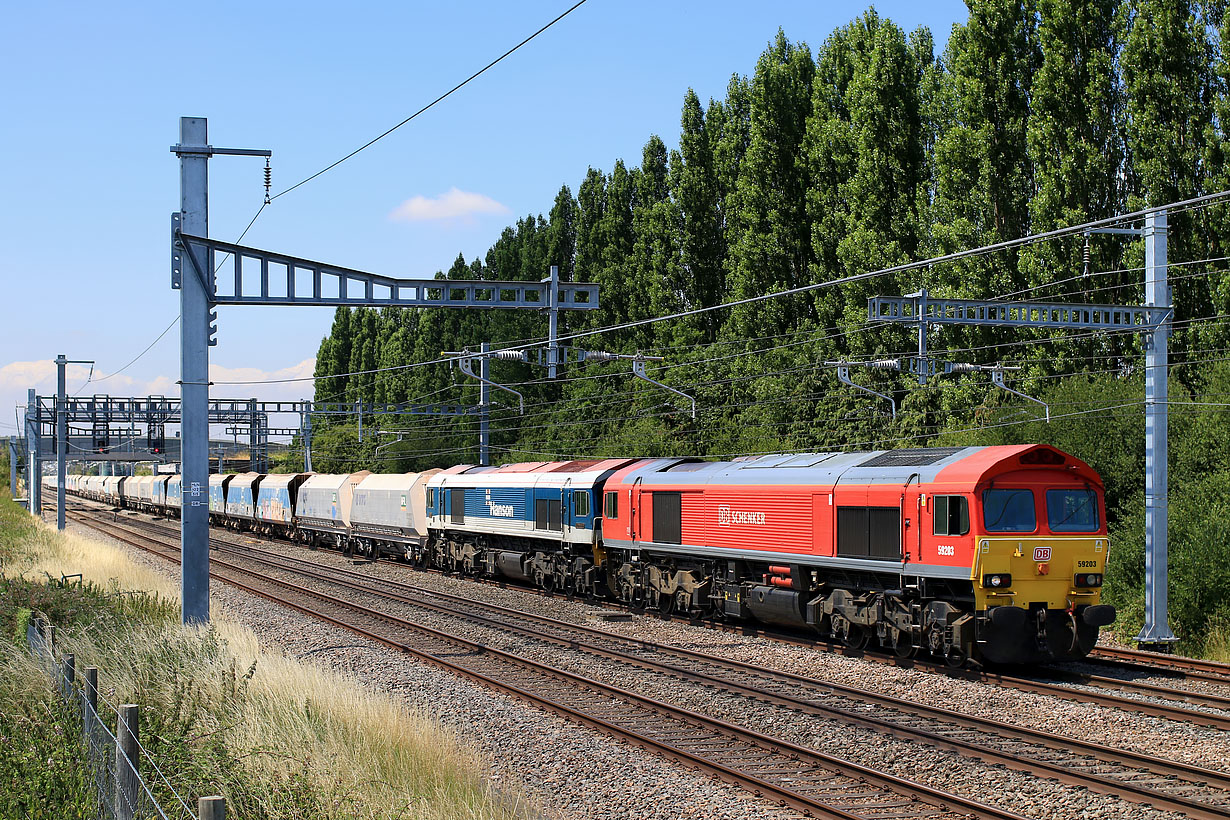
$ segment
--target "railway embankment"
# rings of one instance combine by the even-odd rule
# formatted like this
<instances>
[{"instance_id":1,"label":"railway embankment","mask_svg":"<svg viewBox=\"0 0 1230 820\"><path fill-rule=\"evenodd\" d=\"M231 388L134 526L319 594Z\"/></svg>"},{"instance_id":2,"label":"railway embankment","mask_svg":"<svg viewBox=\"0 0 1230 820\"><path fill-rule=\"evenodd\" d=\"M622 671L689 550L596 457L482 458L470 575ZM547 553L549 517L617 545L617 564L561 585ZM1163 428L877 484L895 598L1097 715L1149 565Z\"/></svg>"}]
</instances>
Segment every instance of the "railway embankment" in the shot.
<instances>
[{"instance_id":1,"label":"railway embankment","mask_svg":"<svg viewBox=\"0 0 1230 820\"><path fill-rule=\"evenodd\" d=\"M225 795L230 816L261 818L346 816L516 820L529 812L485 782L481 759L426 713L409 710L347 676L262 645L252 631L234 621L216 617L209 629L185 629L178 624L178 591L171 579L136 563L117 548L37 524L10 501L0 500L0 739L0 768L7 782L0 792L0 816L43 818L93 815L96 797L81 742L80 716L63 704L44 670L33 661L25 646L26 623L37 613L58 627L57 645L75 655L77 667L99 667L99 701L141 704L141 742L161 771L147 785L168 806L209 794Z\"/></svg>"}]
</instances>

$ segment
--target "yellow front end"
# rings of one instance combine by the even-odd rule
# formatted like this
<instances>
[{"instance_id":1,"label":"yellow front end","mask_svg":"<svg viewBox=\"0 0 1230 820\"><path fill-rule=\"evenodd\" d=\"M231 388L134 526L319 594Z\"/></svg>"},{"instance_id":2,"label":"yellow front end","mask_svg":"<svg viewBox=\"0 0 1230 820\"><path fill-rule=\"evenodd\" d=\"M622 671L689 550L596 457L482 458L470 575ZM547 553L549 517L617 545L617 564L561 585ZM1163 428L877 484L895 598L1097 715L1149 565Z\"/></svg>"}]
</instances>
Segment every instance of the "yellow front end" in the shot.
<instances>
[{"instance_id":1,"label":"yellow front end","mask_svg":"<svg viewBox=\"0 0 1230 820\"><path fill-rule=\"evenodd\" d=\"M1029 610L1031 606L1064 611L1085 605L1097 605L1100 600L1100 591L1109 545L1106 536L1057 537L1053 536L1037 536L1019 537L989 536L978 539L972 573L976 610L983 611L1001 605L1010 605ZM1096 576L1096 584L1090 583L1089 575Z\"/></svg>"}]
</instances>

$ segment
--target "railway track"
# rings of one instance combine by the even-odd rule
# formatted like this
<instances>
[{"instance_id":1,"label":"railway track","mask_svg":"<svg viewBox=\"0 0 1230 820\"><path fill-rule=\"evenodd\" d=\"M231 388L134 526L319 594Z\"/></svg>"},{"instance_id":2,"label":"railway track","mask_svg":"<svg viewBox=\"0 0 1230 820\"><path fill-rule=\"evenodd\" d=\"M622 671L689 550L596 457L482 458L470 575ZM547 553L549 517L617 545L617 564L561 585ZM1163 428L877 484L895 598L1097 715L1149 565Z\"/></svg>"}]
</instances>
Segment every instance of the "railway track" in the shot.
<instances>
[{"instance_id":1,"label":"railway track","mask_svg":"<svg viewBox=\"0 0 1230 820\"><path fill-rule=\"evenodd\" d=\"M1044 694L1079 703L1092 702L1162 718L1187 722L1230 731L1230 715L1171 707L1155 701L1164 700L1230 713L1230 697L1122 678L1049 667L1036 678L983 669L954 669L943 664L916 658L904 658L870 649L853 649L817 635L804 636L750 623L728 624L709 621L695 622L687 617L646 611L642 613L667 620L690 623L709 629L761 636L792 645L814 648L819 647L844 656L1023 691ZM1153 666L1138 660L1121 660L1118 667L1152 675L1168 675L1187 680L1204 680L1201 664L1211 664L1213 668L1230 667L1196 659L1170 658L1176 662L1168 668L1163 665L1168 656L1151 653L1132 653L1163 661ZM558 594L531 587L468 575L468 580L508 588L513 588L549 597ZM624 611L641 612L621 602L593 601L594 605ZM379 558L380 563L406 568L406 563ZM1108 649L1103 661L1109 666L1113 662ZM1190 672L1184 673L1183 662L1191 662ZM440 573L439 570L414 567L419 571ZM1113 693L1133 694L1139 697L1121 697ZM1096 691L1071 687L1084 686ZM1217 679L1211 682L1230 682Z\"/></svg>"},{"instance_id":2,"label":"railway track","mask_svg":"<svg viewBox=\"0 0 1230 820\"><path fill-rule=\"evenodd\" d=\"M1230 687L1230 664L1207 660L1182 657L1122 648L1099 647L1091 653L1088 660L1106 664L1111 667L1152 674L1177 677L1187 680L1194 680Z\"/></svg>"},{"instance_id":3,"label":"railway track","mask_svg":"<svg viewBox=\"0 0 1230 820\"><path fill-rule=\"evenodd\" d=\"M1230 817L1230 774L1183 764L942 709L648 641L627 639L603 631L383 579L372 579L370 575L214 539L213 546L271 570L285 572L503 632L584 652L668 678L732 692L768 705L857 726L1033 774L1160 809L1175 811L1200 819ZM126 521L130 525L165 537L168 531L152 523Z\"/></svg>"},{"instance_id":4,"label":"railway track","mask_svg":"<svg viewBox=\"0 0 1230 820\"><path fill-rule=\"evenodd\" d=\"M954 669L943 664L916 658L905 658L869 649L853 649L816 635L803 636L749 623L727 624L710 621L695 622L684 616L645 612L662 619L696 624L709 629L761 636L792 645L814 648L819 647L849 657L976 682L1052 696L1078 703L1092 702L1114 708L1230 731L1230 715L1217 713L1230 711L1230 697L1121 678L1048 667L1035 678L984 669ZM468 580L550 596L558 594L516 584L468 575ZM625 611L639 612L621 602L593 601L595 605ZM1169 706L1157 700L1187 704L1218 711L1210 712ZM408 564L380 558L380 563L407 568ZM1168 671L1158 667L1147 670L1152 674ZM436 570L415 567L419 571L440 572ZM1083 686L1089 689L1077 689L1073 686Z\"/></svg>"},{"instance_id":5,"label":"railway track","mask_svg":"<svg viewBox=\"0 0 1230 820\"><path fill-rule=\"evenodd\" d=\"M290 582L266 576L215 557L210 576L234 586L361 635L435 665L536 704L571 719L741 785L757 795L813 816L850 820L905 820L909 818L1023 820L1019 815L874 770L647 697ZM73 516L83 523L127 544L178 562L177 548L146 535L78 513ZM414 646L405 641L406 633L414 635Z\"/></svg>"}]
</instances>

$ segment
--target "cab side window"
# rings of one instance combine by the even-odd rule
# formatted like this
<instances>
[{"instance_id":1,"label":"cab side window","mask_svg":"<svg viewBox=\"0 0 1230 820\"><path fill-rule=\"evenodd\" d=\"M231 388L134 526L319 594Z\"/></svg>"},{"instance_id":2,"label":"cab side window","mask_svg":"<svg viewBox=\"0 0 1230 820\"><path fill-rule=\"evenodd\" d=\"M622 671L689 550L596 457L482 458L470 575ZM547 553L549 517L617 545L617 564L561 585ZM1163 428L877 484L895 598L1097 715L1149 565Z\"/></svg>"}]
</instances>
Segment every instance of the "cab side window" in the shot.
<instances>
[{"instance_id":1,"label":"cab side window","mask_svg":"<svg viewBox=\"0 0 1230 820\"><path fill-rule=\"evenodd\" d=\"M435 488L429 488L427 491L426 506L430 509L434 509L436 505L436 492Z\"/></svg>"},{"instance_id":2,"label":"cab side window","mask_svg":"<svg viewBox=\"0 0 1230 820\"><path fill-rule=\"evenodd\" d=\"M940 536L955 536L967 534L970 530L968 500L963 496L951 496L935 495L933 499L933 534Z\"/></svg>"},{"instance_id":3,"label":"cab side window","mask_svg":"<svg viewBox=\"0 0 1230 820\"><path fill-rule=\"evenodd\" d=\"M590 513L590 497L588 491L578 490L573 492L573 500L574 514L578 517L587 517Z\"/></svg>"},{"instance_id":4,"label":"cab side window","mask_svg":"<svg viewBox=\"0 0 1230 820\"><path fill-rule=\"evenodd\" d=\"M607 519L616 519L618 516L618 492L606 492L603 516Z\"/></svg>"}]
</instances>

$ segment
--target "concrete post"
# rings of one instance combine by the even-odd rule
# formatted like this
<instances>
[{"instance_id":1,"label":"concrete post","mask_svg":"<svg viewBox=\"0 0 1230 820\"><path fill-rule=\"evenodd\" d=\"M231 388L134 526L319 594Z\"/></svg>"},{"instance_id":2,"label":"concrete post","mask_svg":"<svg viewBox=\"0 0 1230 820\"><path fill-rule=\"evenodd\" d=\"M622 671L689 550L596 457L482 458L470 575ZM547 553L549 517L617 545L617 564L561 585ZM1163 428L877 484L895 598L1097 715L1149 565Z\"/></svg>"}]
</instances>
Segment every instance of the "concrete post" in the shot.
<instances>
[{"instance_id":1,"label":"concrete post","mask_svg":"<svg viewBox=\"0 0 1230 820\"><path fill-rule=\"evenodd\" d=\"M1142 648L1167 651L1177 639L1169 626L1168 617L1168 344L1173 318L1173 308L1168 280L1168 216L1165 210L1147 214L1145 225L1145 296L1147 305L1166 309L1170 311L1146 339L1146 386L1145 409L1146 419L1145 466L1146 540L1145 597L1145 625L1136 639Z\"/></svg>"},{"instance_id":2,"label":"concrete post","mask_svg":"<svg viewBox=\"0 0 1230 820\"><path fill-rule=\"evenodd\" d=\"M137 705L128 704L119 707L116 736L116 783L114 813L117 820L132 820L137 810L140 786L139 773L140 752L139 745L139 711Z\"/></svg>"},{"instance_id":3,"label":"concrete post","mask_svg":"<svg viewBox=\"0 0 1230 820\"><path fill-rule=\"evenodd\" d=\"M198 808L198 820L225 820L225 798L220 796L199 797Z\"/></svg>"},{"instance_id":4,"label":"concrete post","mask_svg":"<svg viewBox=\"0 0 1230 820\"><path fill-rule=\"evenodd\" d=\"M181 577L182 619L184 623L204 623L209 621L209 568L207 487L208 483L208 378L210 319L208 282L212 275L207 258L185 260L180 288L181 304L181 470L183 477L181 524L182 573ZM180 230L185 234L208 238L208 131L206 118L184 117L180 121L180 143L177 147L181 165Z\"/></svg>"},{"instance_id":5,"label":"concrete post","mask_svg":"<svg viewBox=\"0 0 1230 820\"><path fill-rule=\"evenodd\" d=\"M67 443L66 369L67 359L61 354L56 357L57 373L56 421L57 492L57 529L61 531L65 530L65 494Z\"/></svg>"},{"instance_id":6,"label":"concrete post","mask_svg":"<svg viewBox=\"0 0 1230 820\"><path fill-rule=\"evenodd\" d=\"M927 350L928 323L925 318L928 293L924 287L919 292L918 306L919 316L918 335L919 379L920 385L925 385L928 377Z\"/></svg>"},{"instance_id":7,"label":"concrete post","mask_svg":"<svg viewBox=\"0 0 1230 820\"><path fill-rule=\"evenodd\" d=\"M479 403L480 415L480 431L479 458L480 466L488 466L490 462L490 444L489 419L490 411L489 358L484 354L480 360L480 399ZM482 342L481 347L481 352L486 355L490 350L489 342Z\"/></svg>"}]
</instances>

